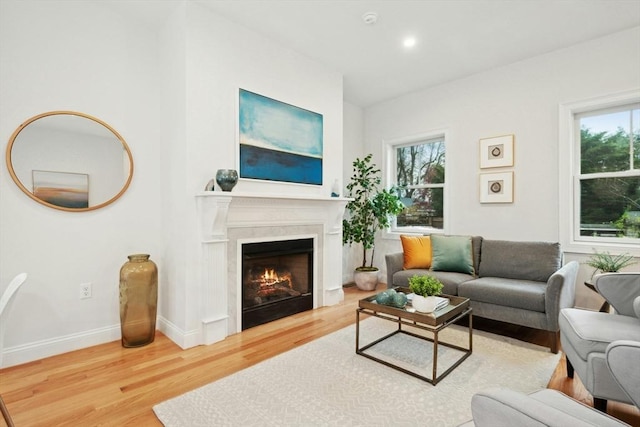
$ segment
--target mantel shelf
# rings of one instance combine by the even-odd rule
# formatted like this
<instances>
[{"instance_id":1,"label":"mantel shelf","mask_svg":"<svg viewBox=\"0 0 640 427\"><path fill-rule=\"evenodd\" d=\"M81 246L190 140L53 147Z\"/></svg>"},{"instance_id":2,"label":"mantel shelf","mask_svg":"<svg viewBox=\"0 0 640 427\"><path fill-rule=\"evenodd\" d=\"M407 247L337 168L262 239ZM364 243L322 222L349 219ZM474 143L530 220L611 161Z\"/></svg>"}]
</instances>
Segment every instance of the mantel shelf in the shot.
<instances>
[{"instance_id":1,"label":"mantel shelf","mask_svg":"<svg viewBox=\"0 0 640 427\"><path fill-rule=\"evenodd\" d=\"M341 202L347 202L353 200L352 198L338 197L320 197L315 195L297 194L286 194L264 193L232 192L214 191L204 191L196 193L196 197L209 198L214 198L249 199L253 198L258 199L281 199L292 200L315 201L332 202L330 201Z\"/></svg>"}]
</instances>

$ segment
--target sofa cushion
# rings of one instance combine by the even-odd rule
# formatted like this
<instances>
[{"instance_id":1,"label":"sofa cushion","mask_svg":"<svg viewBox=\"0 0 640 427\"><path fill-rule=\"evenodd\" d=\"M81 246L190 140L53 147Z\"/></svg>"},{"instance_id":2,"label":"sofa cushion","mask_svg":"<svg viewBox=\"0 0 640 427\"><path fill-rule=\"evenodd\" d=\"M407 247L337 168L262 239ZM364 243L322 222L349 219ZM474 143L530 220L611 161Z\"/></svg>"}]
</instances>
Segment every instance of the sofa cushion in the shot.
<instances>
[{"instance_id":1,"label":"sofa cushion","mask_svg":"<svg viewBox=\"0 0 640 427\"><path fill-rule=\"evenodd\" d=\"M581 358L586 361L589 354L593 352L605 353L607 346L614 341L621 340L640 341L640 320L634 317L593 311L575 308L565 308L560 311L559 318L559 323L562 336Z\"/></svg>"},{"instance_id":2,"label":"sofa cushion","mask_svg":"<svg viewBox=\"0 0 640 427\"><path fill-rule=\"evenodd\" d=\"M559 243L537 242L525 242L494 240L483 239L479 269L479 277L497 277L545 282L555 272L561 267L561 255Z\"/></svg>"},{"instance_id":3,"label":"sofa cushion","mask_svg":"<svg viewBox=\"0 0 640 427\"><path fill-rule=\"evenodd\" d=\"M497 277L485 277L471 280L463 283L458 286L458 295L475 301L545 313L545 299L546 283L524 280L509 279Z\"/></svg>"},{"instance_id":4,"label":"sofa cushion","mask_svg":"<svg viewBox=\"0 0 640 427\"><path fill-rule=\"evenodd\" d=\"M403 269L413 269L418 268L423 269L427 269L431 267L432 254L431 241L430 236L417 236L401 235L400 237L403 249Z\"/></svg>"},{"instance_id":5,"label":"sofa cushion","mask_svg":"<svg viewBox=\"0 0 640 427\"><path fill-rule=\"evenodd\" d=\"M432 261L431 268L435 271L444 271L464 273L474 275L472 241L470 236L453 236L431 235L432 253Z\"/></svg>"},{"instance_id":6,"label":"sofa cushion","mask_svg":"<svg viewBox=\"0 0 640 427\"><path fill-rule=\"evenodd\" d=\"M409 287L408 280L415 275L427 275L434 276L444 284L442 293L449 295L458 295L458 287L460 283L473 279L473 276L463 273L439 271L435 271L424 269L412 269L410 270L403 270L396 272L393 276L393 282L395 286Z\"/></svg>"}]
</instances>

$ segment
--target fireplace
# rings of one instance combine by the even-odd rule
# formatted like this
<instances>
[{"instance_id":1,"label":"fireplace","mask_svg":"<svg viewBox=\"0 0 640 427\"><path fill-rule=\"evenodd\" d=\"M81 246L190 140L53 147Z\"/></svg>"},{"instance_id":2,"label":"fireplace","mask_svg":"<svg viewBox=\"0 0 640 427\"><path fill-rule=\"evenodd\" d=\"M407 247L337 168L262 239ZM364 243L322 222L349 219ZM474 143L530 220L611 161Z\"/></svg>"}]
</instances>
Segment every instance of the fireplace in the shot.
<instances>
[{"instance_id":1,"label":"fireplace","mask_svg":"<svg viewBox=\"0 0 640 427\"><path fill-rule=\"evenodd\" d=\"M304 311L313 309L313 258L314 242L312 238L290 240L272 241L242 244L242 330Z\"/></svg>"}]
</instances>

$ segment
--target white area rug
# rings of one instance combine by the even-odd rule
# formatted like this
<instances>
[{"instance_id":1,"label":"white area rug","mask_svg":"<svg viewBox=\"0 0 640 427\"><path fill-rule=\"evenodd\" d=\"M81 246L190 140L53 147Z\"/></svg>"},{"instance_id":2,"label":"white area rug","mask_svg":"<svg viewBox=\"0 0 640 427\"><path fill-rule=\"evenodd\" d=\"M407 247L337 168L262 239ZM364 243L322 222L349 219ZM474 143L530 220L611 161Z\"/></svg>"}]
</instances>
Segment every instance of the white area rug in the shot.
<instances>
[{"instance_id":1,"label":"white area rug","mask_svg":"<svg viewBox=\"0 0 640 427\"><path fill-rule=\"evenodd\" d=\"M435 386L366 358L355 353L355 325L346 328L153 407L157 417L166 427L229 426L431 426L455 426L471 419L470 402L474 392L493 386L502 386L527 393L546 386L560 357L546 348L480 331L473 331L473 354ZM401 334L370 348L380 357L393 358L431 378L431 343ZM397 324L371 317L361 323L361 346L373 341L394 329ZM467 327L452 326L439 333L440 340L466 346L468 341ZM440 374L460 354L455 350L440 346L438 365Z\"/></svg>"}]
</instances>

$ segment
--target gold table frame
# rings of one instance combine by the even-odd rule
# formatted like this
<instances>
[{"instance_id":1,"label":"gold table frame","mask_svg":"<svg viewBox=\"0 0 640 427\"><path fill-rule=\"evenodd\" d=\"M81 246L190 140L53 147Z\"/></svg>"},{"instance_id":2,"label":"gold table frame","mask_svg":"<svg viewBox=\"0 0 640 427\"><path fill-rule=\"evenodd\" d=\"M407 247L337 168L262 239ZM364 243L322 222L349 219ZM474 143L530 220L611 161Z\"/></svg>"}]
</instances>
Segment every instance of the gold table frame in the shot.
<instances>
[{"instance_id":1,"label":"gold table frame","mask_svg":"<svg viewBox=\"0 0 640 427\"><path fill-rule=\"evenodd\" d=\"M435 386L440 381L444 378L472 354L473 345L472 310L468 298L446 295L441 296L450 299L450 304L432 313L407 312L406 308L399 308L375 303L375 295L359 301L359 306L356 310L356 353L387 366L427 382ZM366 350L399 333L409 335L419 339L428 341L433 343L433 355L432 374L431 378L422 375L366 353ZM398 329L360 348L360 314L377 317L389 321L397 323ZM440 331L464 318L468 316L468 327L469 335L468 348L440 341L437 336ZM462 356L458 359L445 371L437 377L437 358L439 345L462 351ZM403 325L409 326L433 333L433 338L427 337L414 333L402 328ZM397 288L398 291L410 293L407 288Z\"/></svg>"}]
</instances>

